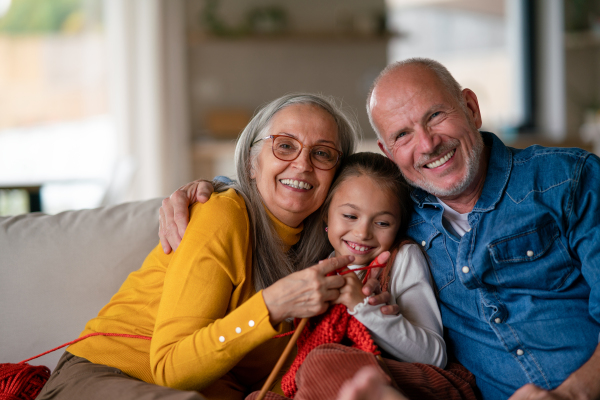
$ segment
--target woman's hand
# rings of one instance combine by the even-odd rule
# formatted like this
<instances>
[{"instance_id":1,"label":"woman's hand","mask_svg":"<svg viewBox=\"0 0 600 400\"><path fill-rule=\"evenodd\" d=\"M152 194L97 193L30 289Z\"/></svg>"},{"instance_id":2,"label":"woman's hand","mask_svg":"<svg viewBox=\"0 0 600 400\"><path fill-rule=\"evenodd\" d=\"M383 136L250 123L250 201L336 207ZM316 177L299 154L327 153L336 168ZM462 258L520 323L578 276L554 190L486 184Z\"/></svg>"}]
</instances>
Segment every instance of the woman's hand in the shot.
<instances>
[{"instance_id":1,"label":"woman's hand","mask_svg":"<svg viewBox=\"0 0 600 400\"><path fill-rule=\"evenodd\" d=\"M159 237L164 253L169 254L172 250L176 250L180 243L187 227L189 220L189 206L196 202L206 203L214 190L212 183L204 180L196 180L181 187L173 193L170 197L163 199L162 205L159 211Z\"/></svg>"},{"instance_id":2,"label":"woman's hand","mask_svg":"<svg viewBox=\"0 0 600 400\"><path fill-rule=\"evenodd\" d=\"M346 306L349 310L354 310L357 304L362 303L366 297L362 292L363 287L362 283L354 271L341 275L345 280L345 284L340 290L340 296L332 303L337 304L342 304Z\"/></svg>"},{"instance_id":3,"label":"woman's hand","mask_svg":"<svg viewBox=\"0 0 600 400\"><path fill-rule=\"evenodd\" d=\"M269 287L263 290L263 298L269 311L271 322L274 327L287 318L298 318L311 317L325 312L332 301L336 300L340 294L339 289L345 285L345 277L338 275L326 276L327 274L347 265L354 260L354 256L342 256L321 261L316 265L291 274L279 280Z\"/></svg>"}]
</instances>

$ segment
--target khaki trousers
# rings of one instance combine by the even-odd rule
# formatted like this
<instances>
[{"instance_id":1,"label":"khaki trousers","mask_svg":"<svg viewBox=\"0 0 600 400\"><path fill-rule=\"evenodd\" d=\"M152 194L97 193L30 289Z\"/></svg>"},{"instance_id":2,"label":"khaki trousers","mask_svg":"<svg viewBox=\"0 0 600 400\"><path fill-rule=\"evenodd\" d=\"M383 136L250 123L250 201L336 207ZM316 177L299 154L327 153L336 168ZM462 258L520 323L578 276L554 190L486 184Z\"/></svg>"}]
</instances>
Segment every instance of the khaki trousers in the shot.
<instances>
[{"instance_id":1,"label":"khaki trousers","mask_svg":"<svg viewBox=\"0 0 600 400\"><path fill-rule=\"evenodd\" d=\"M61 400L105 400L109 399L126 400L205 400L198 392L187 392L151 384L129 376L118 369L103 365L93 363L83 358L65 352L59 361L56 368L36 400L48 400L52 399Z\"/></svg>"}]
</instances>

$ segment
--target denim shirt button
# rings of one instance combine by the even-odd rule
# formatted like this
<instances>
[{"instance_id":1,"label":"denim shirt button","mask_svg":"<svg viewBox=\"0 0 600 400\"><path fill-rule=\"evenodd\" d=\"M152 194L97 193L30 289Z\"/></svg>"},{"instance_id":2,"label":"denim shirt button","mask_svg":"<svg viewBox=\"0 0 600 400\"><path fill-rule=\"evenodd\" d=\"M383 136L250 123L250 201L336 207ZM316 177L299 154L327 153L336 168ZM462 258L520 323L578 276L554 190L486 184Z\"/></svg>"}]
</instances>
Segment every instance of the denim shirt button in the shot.
<instances>
[{"instance_id":1,"label":"denim shirt button","mask_svg":"<svg viewBox=\"0 0 600 400\"><path fill-rule=\"evenodd\" d=\"M470 270L468 266L464 266L463 268L462 266L462 272L466 274L469 273Z\"/></svg>"},{"instance_id":2,"label":"denim shirt button","mask_svg":"<svg viewBox=\"0 0 600 400\"><path fill-rule=\"evenodd\" d=\"M534 254L535 253L531 250L529 250L528 249L527 254L528 257L532 257Z\"/></svg>"},{"instance_id":3,"label":"denim shirt button","mask_svg":"<svg viewBox=\"0 0 600 400\"><path fill-rule=\"evenodd\" d=\"M522 349L518 349L516 352L517 355L520 356L524 354L523 350Z\"/></svg>"},{"instance_id":4,"label":"denim shirt button","mask_svg":"<svg viewBox=\"0 0 600 400\"><path fill-rule=\"evenodd\" d=\"M501 318L495 318L494 322L498 324L502 322Z\"/></svg>"},{"instance_id":5,"label":"denim shirt button","mask_svg":"<svg viewBox=\"0 0 600 400\"><path fill-rule=\"evenodd\" d=\"M421 242L421 243L424 248L426 246L426 242L424 241Z\"/></svg>"}]
</instances>

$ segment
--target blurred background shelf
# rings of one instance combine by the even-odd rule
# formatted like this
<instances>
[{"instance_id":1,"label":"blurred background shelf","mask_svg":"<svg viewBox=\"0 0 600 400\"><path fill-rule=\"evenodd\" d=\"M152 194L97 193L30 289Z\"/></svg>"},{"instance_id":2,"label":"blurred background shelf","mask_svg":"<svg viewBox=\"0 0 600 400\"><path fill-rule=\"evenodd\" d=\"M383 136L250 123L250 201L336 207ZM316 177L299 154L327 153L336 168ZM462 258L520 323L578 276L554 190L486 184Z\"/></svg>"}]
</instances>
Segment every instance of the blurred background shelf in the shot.
<instances>
[{"instance_id":1,"label":"blurred background shelf","mask_svg":"<svg viewBox=\"0 0 600 400\"><path fill-rule=\"evenodd\" d=\"M534 144L583 147L600 153L600 130L597 116L600 109L600 42L597 33L600 16L600 0L310 0L296 1L270 0L44 0L45 7L39 7L36 0L0 0L0 187L39 186L41 210L49 212L165 196L192 179L233 174L233 142L255 111L263 104L286 93L304 91L336 96L356 118L363 130L363 150L379 151L365 111L365 99L373 80L388 63L411 57L430 57L443 63L463 86L476 92L484 119L483 129L495 132L509 144L518 147Z\"/></svg>"}]
</instances>

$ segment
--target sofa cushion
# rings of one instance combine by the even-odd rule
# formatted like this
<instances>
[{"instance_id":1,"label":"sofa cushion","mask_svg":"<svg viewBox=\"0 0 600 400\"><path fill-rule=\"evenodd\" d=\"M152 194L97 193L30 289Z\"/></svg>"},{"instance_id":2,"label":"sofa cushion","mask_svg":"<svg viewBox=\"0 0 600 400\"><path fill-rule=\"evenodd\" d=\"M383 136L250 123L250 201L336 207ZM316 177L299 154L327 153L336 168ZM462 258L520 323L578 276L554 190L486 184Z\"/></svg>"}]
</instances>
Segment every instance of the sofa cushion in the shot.
<instances>
[{"instance_id":1,"label":"sofa cushion","mask_svg":"<svg viewBox=\"0 0 600 400\"><path fill-rule=\"evenodd\" d=\"M0 218L0 363L14 363L36 355L77 338L88 320L94 317L118 289L129 273L139 268L147 254L158 244L158 211L162 199L154 199L91 210L70 211L54 215L36 213ZM60 350L32 361L33 365L46 365L53 369L64 350Z\"/></svg>"}]
</instances>

